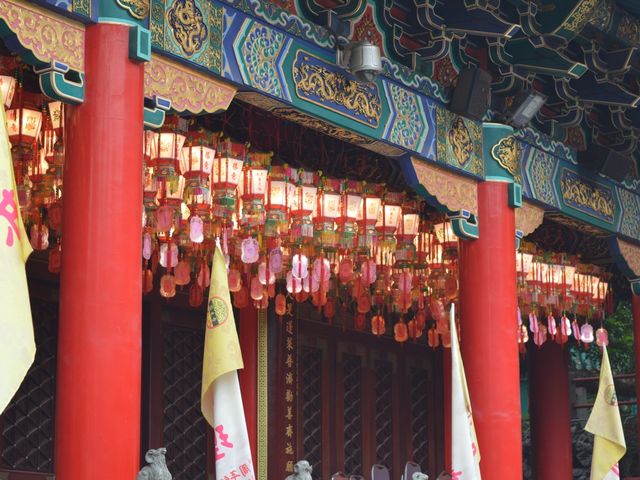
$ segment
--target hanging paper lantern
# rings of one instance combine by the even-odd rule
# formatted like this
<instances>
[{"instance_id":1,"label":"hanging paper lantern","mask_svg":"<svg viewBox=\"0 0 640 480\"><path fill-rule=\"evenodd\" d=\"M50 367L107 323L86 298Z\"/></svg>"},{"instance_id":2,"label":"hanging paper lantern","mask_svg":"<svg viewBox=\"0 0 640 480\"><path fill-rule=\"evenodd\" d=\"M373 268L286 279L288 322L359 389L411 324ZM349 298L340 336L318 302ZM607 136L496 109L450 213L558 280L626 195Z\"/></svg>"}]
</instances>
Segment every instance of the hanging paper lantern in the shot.
<instances>
[{"instance_id":1,"label":"hanging paper lantern","mask_svg":"<svg viewBox=\"0 0 640 480\"><path fill-rule=\"evenodd\" d=\"M367 255L372 255L377 239L375 227L381 207L381 197L375 193L379 186L363 184L363 200L361 204L361 209L358 213L357 219L358 229L358 246L361 252Z\"/></svg>"},{"instance_id":2,"label":"hanging paper lantern","mask_svg":"<svg viewBox=\"0 0 640 480\"><path fill-rule=\"evenodd\" d=\"M54 202L56 199L55 193L53 187L53 182L51 177L46 175L48 168L48 164L44 157L44 150L40 150L39 161L36 163L31 163L28 168L28 177L31 183L31 188L30 197L32 206L37 208Z\"/></svg>"},{"instance_id":3,"label":"hanging paper lantern","mask_svg":"<svg viewBox=\"0 0 640 480\"><path fill-rule=\"evenodd\" d=\"M533 255L528 253L522 252L516 252L516 269L518 277L519 282L523 283L532 269Z\"/></svg>"},{"instance_id":4,"label":"hanging paper lantern","mask_svg":"<svg viewBox=\"0 0 640 480\"><path fill-rule=\"evenodd\" d=\"M230 224L237 207L237 189L242 179L243 173L243 167L247 153L245 145L232 142L229 140L224 140L218 146L218 154L215 159L212 170L212 185L213 193L212 197L213 217L224 224Z\"/></svg>"},{"instance_id":5,"label":"hanging paper lantern","mask_svg":"<svg viewBox=\"0 0 640 480\"><path fill-rule=\"evenodd\" d=\"M272 153L263 153L251 152L248 156L248 161L244 166L244 170L239 188L241 193L242 203L242 216L240 222L245 228L251 229L263 225L265 220L265 210L264 205L267 185L268 173L268 167L271 163Z\"/></svg>"},{"instance_id":6,"label":"hanging paper lantern","mask_svg":"<svg viewBox=\"0 0 640 480\"><path fill-rule=\"evenodd\" d=\"M264 232L266 237L277 237L288 234L289 222L289 207L291 200L294 195L294 186L289 182L290 170L287 166L272 166L269 173L267 181L266 202L266 218Z\"/></svg>"},{"instance_id":7,"label":"hanging paper lantern","mask_svg":"<svg viewBox=\"0 0 640 480\"><path fill-rule=\"evenodd\" d=\"M395 257L396 259L396 267L401 268L406 268L415 264L417 260L417 251L414 243L420 227L420 219L417 210L417 204L414 202L406 203L403 209L403 214L396 234L397 244Z\"/></svg>"},{"instance_id":8,"label":"hanging paper lantern","mask_svg":"<svg viewBox=\"0 0 640 480\"><path fill-rule=\"evenodd\" d=\"M150 160L156 168L155 173L158 178L171 177L175 176L182 156L182 149L186 139L184 134L187 129L187 120L174 116L166 118L163 126L156 138L157 147L150 152Z\"/></svg>"},{"instance_id":9,"label":"hanging paper lantern","mask_svg":"<svg viewBox=\"0 0 640 480\"><path fill-rule=\"evenodd\" d=\"M602 327L596 330L596 343L600 348L608 346L609 343L608 334L607 330Z\"/></svg>"},{"instance_id":10,"label":"hanging paper lantern","mask_svg":"<svg viewBox=\"0 0 640 480\"><path fill-rule=\"evenodd\" d=\"M210 191L211 174L216 152L213 146L211 133L204 130L200 130L195 132L189 132L187 145L182 148L182 154L179 158L180 162L180 171L185 180L185 195L208 195Z\"/></svg>"},{"instance_id":11,"label":"hanging paper lantern","mask_svg":"<svg viewBox=\"0 0 640 480\"><path fill-rule=\"evenodd\" d=\"M394 339L396 342L403 343L408 340L408 332L407 325L402 318L394 327Z\"/></svg>"},{"instance_id":12,"label":"hanging paper lantern","mask_svg":"<svg viewBox=\"0 0 640 480\"><path fill-rule=\"evenodd\" d=\"M315 185L316 179L313 172L300 170L291 172L291 180L296 185L292 195L290 212L291 218L291 223L288 243L292 245L304 245L312 242L313 238L313 224L311 216L316 208L317 187Z\"/></svg>"},{"instance_id":13,"label":"hanging paper lantern","mask_svg":"<svg viewBox=\"0 0 640 480\"><path fill-rule=\"evenodd\" d=\"M448 220L441 223L434 225L434 232L438 241L444 250L455 249L457 248L457 237L454 232L450 221Z\"/></svg>"},{"instance_id":14,"label":"hanging paper lantern","mask_svg":"<svg viewBox=\"0 0 640 480\"><path fill-rule=\"evenodd\" d=\"M581 342L588 345L594 341L594 336L593 327L588 323L584 323L580 329L580 338Z\"/></svg>"},{"instance_id":15,"label":"hanging paper lantern","mask_svg":"<svg viewBox=\"0 0 640 480\"><path fill-rule=\"evenodd\" d=\"M385 319L380 315L379 314L372 317L371 324L372 333L375 335L380 336L384 334L386 329L385 323Z\"/></svg>"},{"instance_id":16,"label":"hanging paper lantern","mask_svg":"<svg viewBox=\"0 0 640 480\"><path fill-rule=\"evenodd\" d=\"M13 146L31 147L35 142L40 131L43 115L41 106L41 97L24 91L20 85L18 92L17 105L6 112L7 129L10 140Z\"/></svg>"},{"instance_id":17,"label":"hanging paper lantern","mask_svg":"<svg viewBox=\"0 0 640 480\"><path fill-rule=\"evenodd\" d=\"M181 209L184 186L184 178L180 176L175 175L168 177L164 177L161 186L159 193L160 197L159 202L161 206L155 211L156 227L159 231L168 232L179 223L181 215Z\"/></svg>"},{"instance_id":18,"label":"hanging paper lantern","mask_svg":"<svg viewBox=\"0 0 640 480\"><path fill-rule=\"evenodd\" d=\"M0 94L6 110L11 106L15 91L17 82L15 77L7 75L0 75Z\"/></svg>"},{"instance_id":19,"label":"hanging paper lantern","mask_svg":"<svg viewBox=\"0 0 640 480\"><path fill-rule=\"evenodd\" d=\"M340 214L340 181L335 179L322 178L321 183L321 187L318 192L315 212L314 215L314 244L319 248L330 250L337 248L339 241L335 226L335 222Z\"/></svg>"},{"instance_id":20,"label":"hanging paper lantern","mask_svg":"<svg viewBox=\"0 0 640 480\"><path fill-rule=\"evenodd\" d=\"M353 249L356 245L356 223L358 216L362 209L363 201L362 195L357 192L362 189L358 187L358 183L353 181L344 181L341 188L342 191L340 199L340 212L336 221L340 244L343 249Z\"/></svg>"},{"instance_id":21,"label":"hanging paper lantern","mask_svg":"<svg viewBox=\"0 0 640 480\"><path fill-rule=\"evenodd\" d=\"M259 244L257 240L253 237L249 237L242 240L241 245L241 259L243 263L247 264L251 264L257 262L259 258Z\"/></svg>"}]
</instances>

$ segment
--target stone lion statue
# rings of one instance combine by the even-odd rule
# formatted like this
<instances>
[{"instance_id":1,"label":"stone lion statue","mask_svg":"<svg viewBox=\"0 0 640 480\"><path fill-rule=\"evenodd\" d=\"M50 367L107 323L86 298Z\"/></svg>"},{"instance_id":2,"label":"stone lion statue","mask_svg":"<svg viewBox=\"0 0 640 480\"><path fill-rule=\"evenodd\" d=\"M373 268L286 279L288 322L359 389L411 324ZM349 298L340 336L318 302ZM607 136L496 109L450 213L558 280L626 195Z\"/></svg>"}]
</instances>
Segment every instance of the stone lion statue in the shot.
<instances>
[{"instance_id":1,"label":"stone lion statue","mask_svg":"<svg viewBox=\"0 0 640 480\"><path fill-rule=\"evenodd\" d=\"M143 467L137 474L136 480L172 480L172 476L167 467L165 458L166 448L160 448L158 449L149 449L145 455L145 460L149 465Z\"/></svg>"},{"instance_id":2,"label":"stone lion statue","mask_svg":"<svg viewBox=\"0 0 640 480\"><path fill-rule=\"evenodd\" d=\"M286 480L313 480L311 475L312 471L312 467L308 461L304 460L300 460L295 464L293 468L294 472L293 474L286 477Z\"/></svg>"}]
</instances>

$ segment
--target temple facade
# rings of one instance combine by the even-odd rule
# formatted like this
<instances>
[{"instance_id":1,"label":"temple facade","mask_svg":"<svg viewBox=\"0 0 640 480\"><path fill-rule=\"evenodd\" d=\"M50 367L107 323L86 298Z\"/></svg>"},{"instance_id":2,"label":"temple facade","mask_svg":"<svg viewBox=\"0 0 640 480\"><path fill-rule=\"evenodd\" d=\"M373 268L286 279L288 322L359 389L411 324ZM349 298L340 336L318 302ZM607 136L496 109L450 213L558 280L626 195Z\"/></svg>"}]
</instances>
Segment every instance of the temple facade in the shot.
<instances>
[{"instance_id":1,"label":"temple facade","mask_svg":"<svg viewBox=\"0 0 640 480\"><path fill-rule=\"evenodd\" d=\"M224 253L244 366L239 375L256 479L283 479L304 459L312 465L314 480L338 474L400 479L408 465L434 478L451 467L451 333L448 306L456 303L457 323L485 479L522 480L528 455L527 479L575 479L572 425L585 421L575 410L592 406L597 381L576 397L570 372L569 349L582 352L622 341L608 332L608 319L619 305L632 304L635 339L640 338L640 6L636 0L401 0L397 1L289 0L0 0L0 84L21 213L33 250L27 266L37 357L15 398L0 416L0 480L134 479L149 449L165 448L168 467L175 479L215 479L216 434L199 411L204 348L211 263L216 238ZM629 398L620 402L636 418L640 384L632 373L615 380L629 383ZM632 461L622 462L623 478L640 477ZM531 442L523 449L523 414L531 425ZM640 342L635 341L635 372L640 372ZM8 218L0 208L0 241ZM384 466L390 477L374 476Z\"/></svg>"}]
</instances>

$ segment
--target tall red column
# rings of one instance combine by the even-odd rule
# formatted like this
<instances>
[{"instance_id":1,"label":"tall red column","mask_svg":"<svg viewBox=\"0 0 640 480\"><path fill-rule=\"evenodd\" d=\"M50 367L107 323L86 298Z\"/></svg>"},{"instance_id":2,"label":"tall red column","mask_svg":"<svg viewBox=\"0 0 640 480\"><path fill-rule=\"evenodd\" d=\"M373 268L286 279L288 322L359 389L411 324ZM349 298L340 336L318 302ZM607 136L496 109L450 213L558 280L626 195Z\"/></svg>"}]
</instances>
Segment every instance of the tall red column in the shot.
<instances>
[{"instance_id":1,"label":"tall red column","mask_svg":"<svg viewBox=\"0 0 640 480\"><path fill-rule=\"evenodd\" d=\"M533 454L534 478L542 479L569 480L573 479L571 421L571 408L569 388L568 351L552 341L548 341L539 349L535 347L529 349L530 359L530 411Z\"/></svg>"},{"instance_id":2,"label":"tall red column","mask_svg":"<svg viewBox=\"0 0 640 480\"><path fill-rule=\"evenodd\" d=\"M515 217L514 210L508 204L508 182L485 181L478 185L478 212L480 235L478 239L461 242L460 271L461 347L481 455L481 471L483 479L522 480L522 453L519 366L516 314Z\"/></svg>"},{"instance_id":3,"label":"tall red column","mask_svg":"<svg viewBox=\"0 0 640 480\"><path fill-rule=\"evenodd\" d=\"M142 292L140 267L142 200L143 66L128 60L129 27L113 24L96 24L86 28L86 86L84 103L67 109L64 184L63 250L61 279L57 381L55 466L57 480L95 480L134 479L139 467L140 440L141 348L141 302Z\"/></svg>"},{"instance_id":4,"label":"tall red column","mask_svg":"<svg viewBox=\"0 0 640 480\"><path fill-rule=\"evenodd\" d=\"M636 382L635 381L637 403L640 412L640 295L632 295L632 309L634 328L634 342ZM640 416L637 416L637 438L640 439Z\"/></svg>"},{"instance_id":5,"label":"tall red column","mask_svg":"<svg viewBox=\"0 0 640 480\"><path fill-rule=\"evenodd\" d=\"M257 386L258 342L258 322L257 311L253 305L250 305L245 308L240 310L239 321L239 340L243 358L244 368L239 371L239 379L247 428L253 461L254 467L258 472L257 459L257 399L258 395Z\"/></svg>"}]
</instances>

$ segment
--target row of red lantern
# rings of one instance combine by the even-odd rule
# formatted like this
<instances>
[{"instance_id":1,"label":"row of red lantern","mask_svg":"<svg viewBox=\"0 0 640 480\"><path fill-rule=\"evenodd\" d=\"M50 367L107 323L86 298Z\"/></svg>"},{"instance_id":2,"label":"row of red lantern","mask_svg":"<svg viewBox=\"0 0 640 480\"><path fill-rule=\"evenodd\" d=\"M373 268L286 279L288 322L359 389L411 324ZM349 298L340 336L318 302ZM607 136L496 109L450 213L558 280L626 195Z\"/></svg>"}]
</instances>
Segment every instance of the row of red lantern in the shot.
<instances>
[{"instance_id":1,"label":"row of red lantern","mask_svg":"<svg viewBox=\"0 0 640 480\"><path fill-rule=\"evenodd\" d=\"M23 220L27 228L32 247L37 250L45 250L49 248L51 240L50 230L52 231L54 242L50 253L49 269L54 272L59 271L61 250L60 241L62 214L61 198L62 186L62 170L64 162L64 152L62 139L63 121L62 123L63 105L58 101L45 101L44 96L24 91L20 77L21 73L18 69L16 76L0 75L0 92L6 111L6 123L7 131L12 147L11 151L19 205Z\"/></svg>"},{"instance_id":2,"label":"row of red lantern","mask_svg":"<svg viewBox=\"0 0 640 480\"><path fill-rule=\"evenodd\" d=\"M590 312L603 309L610 300L609 283L610 275L596 266L579 263L574 260L566 258L549 258L549 256L520 252L516 256L516 262L519 292L519 303L523 308L534 309L539 306L545 306L551 309L572 310L581 315L588 315Z\"/></svg>"}]
</instances>

